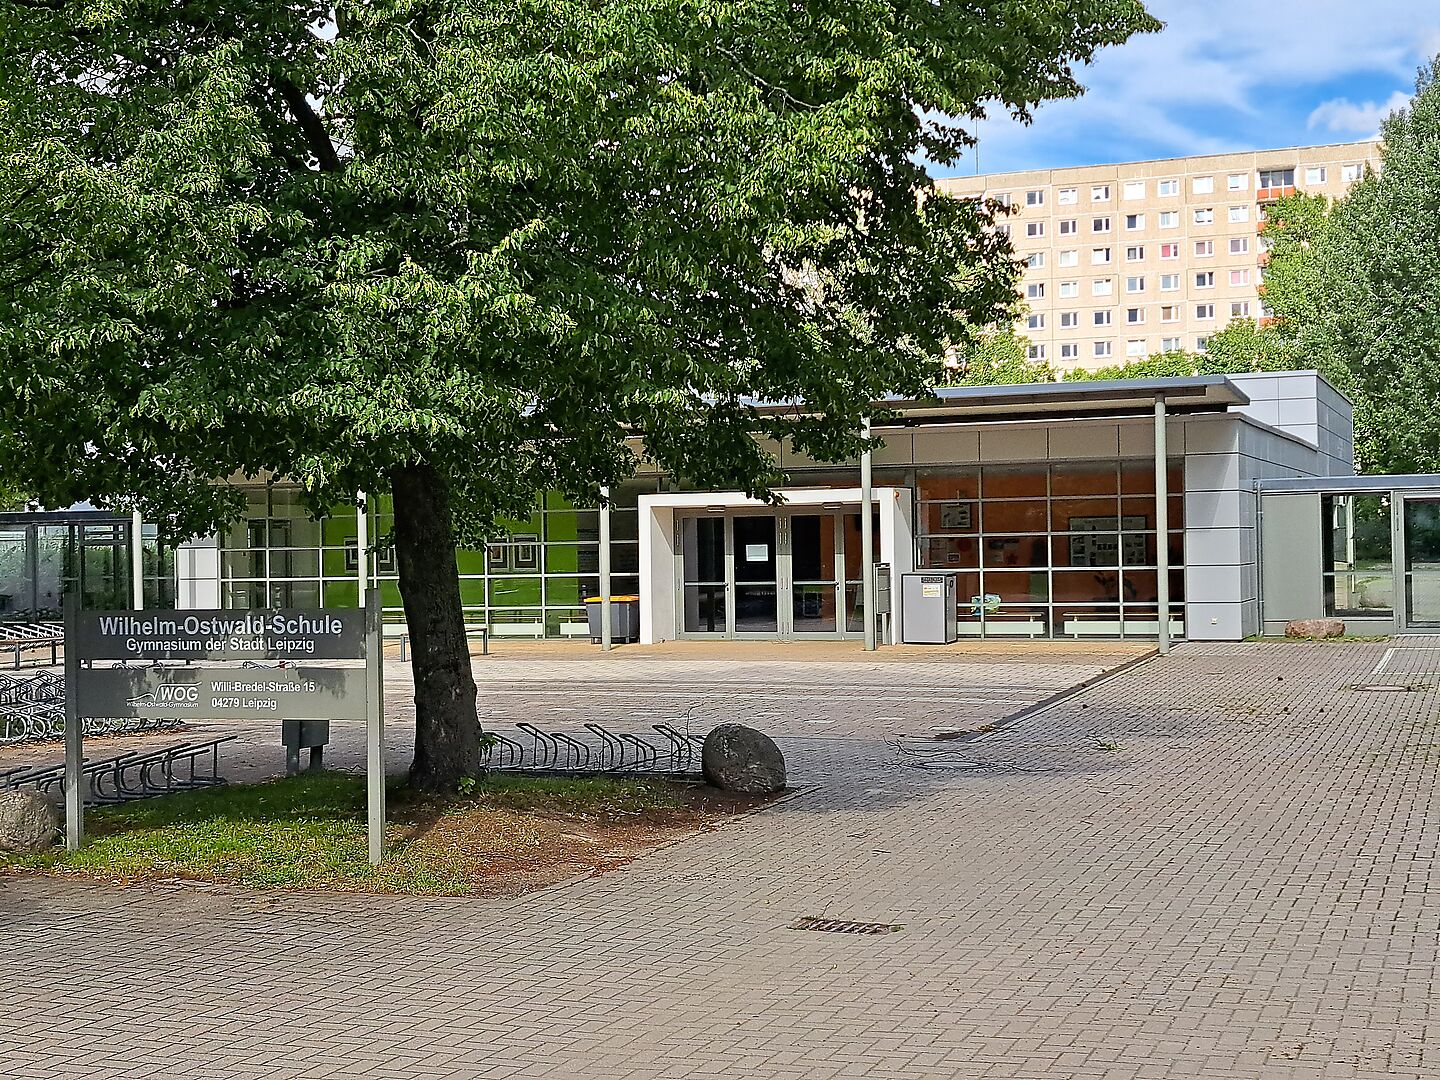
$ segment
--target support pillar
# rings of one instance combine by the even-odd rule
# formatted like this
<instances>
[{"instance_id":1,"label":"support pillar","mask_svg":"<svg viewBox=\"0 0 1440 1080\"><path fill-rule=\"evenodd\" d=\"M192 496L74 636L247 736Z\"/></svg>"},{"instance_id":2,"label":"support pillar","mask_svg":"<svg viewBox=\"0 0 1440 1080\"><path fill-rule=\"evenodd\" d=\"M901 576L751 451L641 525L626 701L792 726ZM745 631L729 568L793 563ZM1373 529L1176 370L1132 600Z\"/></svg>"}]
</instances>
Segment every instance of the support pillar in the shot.
<instances>
[{"instance_id":1,"label":"support pillar","mask_svg":"<svg viewBox=\"0 0 1440 1080\"><path fill-rule=\"evenodd\" d=\"M1156 506L1155 510L1157 549L1157 643L1160 655L1168 655L1170 651L1170 584L1169 580L1167 407L1163 397L1157 397L1155 403L1154 436Z\"/></svg>"},{"instance_id":2,"label":"support pillar","mask_svg":"<svg viewBox=\"0 0 1440 1080\"><path fill-rule=\"evenodd\" d=\"M144 609L144 602L143 517L139 509L132 511L130 544L131 566L131 607L136 610Z\"/></svg>"},{"instance_id":3,"label":"support pillar","mask_svg":"<svg viewBox=\"0 0 1440 1080\"><path fill-rule=\"evenodd\" d=\"M868 418L864 421L862 433L866 441L860 460L861 541L862 553L861 567L862 583L862 600L864 616L864 651L875 651L877 646L875 609L877 597L874 556L872 455L869 445L871 429Z\"/></svg>"},{"instance_id":4,"label":"support pillar","mask_svg":"<svg viewBox=\"0 0 1440 1080\"><path fill-rule=\"evenodd\" d=\"M599 545L598 558L601 632L600 639L602 651L610 651L613 646L613 634L611 604L611 523L610 490L607 485L600 488L601 502L599 513Z\"/></svg>"}]
</instances>

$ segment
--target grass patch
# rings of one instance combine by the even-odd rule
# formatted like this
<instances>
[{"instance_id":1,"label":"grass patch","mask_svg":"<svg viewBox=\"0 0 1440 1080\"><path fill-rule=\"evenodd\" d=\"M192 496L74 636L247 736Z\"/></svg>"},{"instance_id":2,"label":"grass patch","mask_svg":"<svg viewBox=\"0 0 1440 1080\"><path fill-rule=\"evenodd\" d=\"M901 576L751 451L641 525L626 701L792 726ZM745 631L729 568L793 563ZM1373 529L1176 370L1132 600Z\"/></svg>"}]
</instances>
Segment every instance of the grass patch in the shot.
<instances>
[{"instance_id":1,"label":"grass patch","mask_svg":"<svg viewBox=\"0 0 1440 1080\"><path fill-rule=\"evenodd\" d=\"M605 850L617 832L632 834L638 821L673 829L696 824L679 787L661 782L504 776L482 779L463 795L427 798L396 788L390 797L386 863L376 868L367 863L364 777L338 772L318 772L256 785L235 785L100 808L87 813L88 844L76 853L58 851L36 856L0 856L0 867L126 880L189 878L258 887L359 889L391 892L460 893L483 891L487 878L525 869L560 879L591 864L583 856Z\"/></svg>"}]
</instances>

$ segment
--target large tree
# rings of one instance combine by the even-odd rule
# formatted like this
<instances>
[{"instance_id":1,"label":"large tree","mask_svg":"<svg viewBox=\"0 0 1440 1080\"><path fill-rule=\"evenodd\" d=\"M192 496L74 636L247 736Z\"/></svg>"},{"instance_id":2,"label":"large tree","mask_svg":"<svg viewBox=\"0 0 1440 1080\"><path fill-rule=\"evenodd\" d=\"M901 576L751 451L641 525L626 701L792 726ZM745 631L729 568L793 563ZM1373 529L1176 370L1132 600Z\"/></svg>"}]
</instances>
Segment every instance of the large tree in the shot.
<instances>
[{"instance_id":1,"label":"large tree","mask_svg":"<svg viewBox=\"0 0 1440 1080\"><path fill-rule=\"evenodd\" d=\"M1027 116L1034 104L1079 93L1074 70L1099 48L1156 26L1137 0L733 0L381 0L334 4L284 0L0 0L0 472L53 506L81 498L138 504L175 536L218 528L237 513L236 491L215 478L269 474L298 480L317 511L365 491L392 495L400 585L416 655L416 784L444 788L477 769L480 740L454 561L456 540L476 539L547 486L589 496L633 470L625 436L638 434L656 462L695 481L767 494L777 475L752 433L785 438L820 459L852 454L869 401L886 392L917 394L940 375L942 353L976 327L1012 320L1017 269L986 205L935 197L924 162L955 162L987 107ZM753 400L805 402L790 416L756 415Z\"/></svg>"}]
</instances>

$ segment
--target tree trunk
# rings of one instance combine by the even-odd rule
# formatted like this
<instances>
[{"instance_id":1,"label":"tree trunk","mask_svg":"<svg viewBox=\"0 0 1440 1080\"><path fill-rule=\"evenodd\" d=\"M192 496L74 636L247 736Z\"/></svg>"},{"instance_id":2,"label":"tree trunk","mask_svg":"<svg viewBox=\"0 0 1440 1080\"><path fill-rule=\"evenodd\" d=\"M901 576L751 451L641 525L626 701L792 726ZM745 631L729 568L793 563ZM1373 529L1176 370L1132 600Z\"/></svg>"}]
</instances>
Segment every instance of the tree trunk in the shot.
<instances>
[{"instance_id":1,"label":"tree trunk","mask_svg":"<svg viewBox=\"0 0 1440 1080\"><path fill-rule=\"evenodd\" d=\"M416 737L410 783L421 790L454 792L461 779L481 771L481 732L476 709L476 694L464 621L449 504L447 480L428 465L413 465L391 470L395 545L399 583L409 632L415 693Z\"/></svg>"}]
</instances>

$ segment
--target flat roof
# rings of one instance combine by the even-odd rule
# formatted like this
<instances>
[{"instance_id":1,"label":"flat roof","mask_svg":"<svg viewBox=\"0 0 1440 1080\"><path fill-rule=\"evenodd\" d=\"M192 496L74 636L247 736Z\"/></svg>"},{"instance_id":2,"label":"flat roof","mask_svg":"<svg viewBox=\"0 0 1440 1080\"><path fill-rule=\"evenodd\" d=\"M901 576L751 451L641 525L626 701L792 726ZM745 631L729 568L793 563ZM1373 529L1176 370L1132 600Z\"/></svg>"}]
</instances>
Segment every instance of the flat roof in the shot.
<instances>
[{"instance_id":1,"label":"flat roof","mask_svg":"<svg viewBox=\"0 0 1440 1080\"><path fill-rule=\"evenodd\" d=\"M1440 474L1395 474L1391 475L1354 475L1327 477L1274 478L1256 481L1256 489L1261 493L1332 493L1339 494L1399 491L1440 490Z\"/></svg>"}]
</instances>

